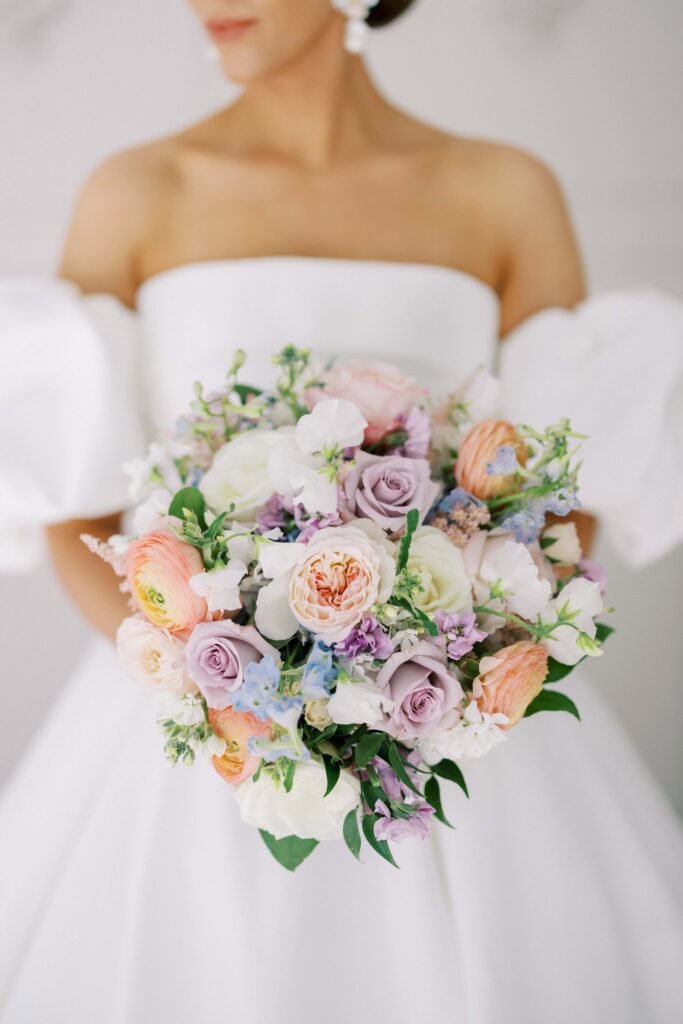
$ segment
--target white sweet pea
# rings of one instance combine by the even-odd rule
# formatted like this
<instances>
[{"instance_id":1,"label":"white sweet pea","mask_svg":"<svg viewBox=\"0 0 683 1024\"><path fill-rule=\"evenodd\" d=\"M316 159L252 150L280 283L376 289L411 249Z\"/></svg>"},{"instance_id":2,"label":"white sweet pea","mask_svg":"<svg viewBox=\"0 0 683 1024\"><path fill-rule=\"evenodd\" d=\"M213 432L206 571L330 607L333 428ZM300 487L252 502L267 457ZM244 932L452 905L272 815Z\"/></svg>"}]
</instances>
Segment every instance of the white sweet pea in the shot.
<instances>
[{"instance_id":1,"label":"white sweet pea","mask_svg":"<svg viewBox=\"0 0 683 1024\"><path fill-rule=\"evenodd\" d=\"M332 721L340 725L357 724L365 724L371 728L384 721L395 708L395 703L384 689L367 680L348 679L338 681L336 689L327 706L327 712Z\"/></svg>"},{"instance_id":2,"label":"white sweet pea","mask_svg":"<svg viewBox=\"0 0 683 1024\"><path fill-rule=\"evenodd\" d=\"M230 529L226 532L228 552L231 559L235 559L241 561L247 566L256 560L257 548L256 543L252 535L244 532L239 523L236 522L231 524ZM234 533L234 537L230 535Z\"/></svg>"},{"instance_id":3,"label":"white sweet pea","mask_svg":"<svg viewBox=\"0 0 683 1024\"><path fill-rule=\"evenodd\" d=\"M594 619L604 610L604 606L599 584L583 578L577 578L568 583L555 599L551 600L541 613L540 622L549 625L560 620L561 616L571 615L571 623L557 626L550 637L542 638L541 643L555 660L568 665L575 665L585 654L598 655L602 653L600 649L593 650L590 641L595 639L597 628ZM582 632L590 639L588 643L582 642L581 637Z\"/></svg>"},{"instance_id":4,"label":"white sweet pea","mask_svg":"<svg viewBox=\"0 0 683 1024\"><path fill-rule=\"evenodd\" d=\"M544 530L542 536L544 540L552 540L553 544L543 545L542 551L553 563L564 566L576 565L582 559L582 552L576 527L573 522L552 525Z\"/></svg>"},{"instance_id":5,"label":"white sweet pea","mask_svg":"<svg viewBox=\"0 0 683 1024\"><path fill-rule=\"evenodd\" d=\"M277 839L295 835L302 839L314 839L320 841L341 839L344 820L349 812L359 804L360 786L358 779L343 769L334 788L326 797L327 782L325 769L320 762L312 759L296 765L292 787L290 793L265 770L255 783L252 777L240 785L234 794L242 819L246 823L267 831Z\"/></svg>"},{"instance_id":6,"label":"white sweet pea","mask_svg":"<svg viewBox=\"0 0 683 1024\"><path fill-rule=\"evenodd\" d=\"M303 452L311 455L329 450L354 447L362 443L367 422L355 404L347 400L334 398L320 401L310 413L302 417L296 425L295 438L298 448Z\"/></svg>"},{"instance_id":7,"label":"white sweet pea","mask_svg":"<svg viewBox=\"0 0 683 1024\"><path fill-rule=\"evenodd\" d=\"M137 507L134 513L132 527L135 535L141 535L147 532L154 521L161 516L167 514L173 496L166 488L154 488L145 501Z\"/></svg>"},{"instance_id":8,"label":"white sweet pea","mask_svg":"<svg viewBox=\"0 0 683 1024\"><path fill-rule=\"evenodd\" d=\"M302 505L309 514L332 515L337 509L337 484L335 479L330 479L327 466L322 456L310 454L301 450L291 435L284 437L269 459L269 472L273 489L281 494L292 494L296 502Z\"/></svg>"},{"instance_id":9,"label":"white sweet pea","mask_svg":"<svg viewBox=\"0 0 683 1024\"><path fill-rule=\"evenodd\" d=\"M240 594L240 582L248 572L247 566L240 559L230 559L226 567L203 572L190 577L190 586L194 593L206 599L209 612L222 611L234 611L240 609L242 604Z\"/></svg>"},{"instance_id":10,"label":"white sweet pea","mask_svg":"<svg viewBox=\"0 0 683 1024\"><path fill-rule=\"evenodd\" d=\"M421 740L419 744L420 751L427 764L435 764L444 759L456 760L481 757L506 740L506 733L503 728L508 722L507 716L501 713L490 714L481 712L476 700L472 700L463 711L462 716L457 718L449 728L440 730Z\"/></svg>"},{"instance_id":11,"label":"white sweet pea","mask_svg":"<svg viewBox=\"0 0 683 1024\"><path fill-rule=\"evenodd\" d=\"M552 594L550 583L539 575L539 570L528 548L504 535L487 536L479 532L467 543L464 553L465 563L473 581L476 601L497 609L507 608L511 612L531 621L536 621L541 610L546 607ZM495 619L498 625L502 624L501 620Z\"/></svg>"}]
</instances>

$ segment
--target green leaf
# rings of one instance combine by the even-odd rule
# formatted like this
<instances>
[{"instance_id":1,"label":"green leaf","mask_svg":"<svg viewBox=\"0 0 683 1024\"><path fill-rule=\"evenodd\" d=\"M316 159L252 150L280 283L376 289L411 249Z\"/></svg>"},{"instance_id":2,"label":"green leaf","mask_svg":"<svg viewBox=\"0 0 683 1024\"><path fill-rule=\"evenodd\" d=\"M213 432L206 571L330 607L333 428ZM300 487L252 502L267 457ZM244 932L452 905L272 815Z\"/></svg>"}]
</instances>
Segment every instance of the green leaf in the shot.
<instances>
[{"instance_id":1,"label":"green leaf","mask_svg":"<svg viewBox=\"0 0 683 1024\"><path fill-rule=\"evenodd\" d=\"M397 573L400 573L407 565L409 554L413 536L419 524L420 514L418 508L413 508L407 514L405 532L400 544L396 567Z\"/></svg>"},{"instance_id":2,"label":"green leaf","mask_svg":"<svg viewBox=\"0 0 683 1024\"><path fill-rule=\"evenodd\" d=\"M420 791L414 783L407 771L403 763L396 745L392 742L389 746L389 761L395 773L401 782L418 795L422 795Z\"/></svg>"},{"instance_id":3,"label":"green leaf","mask_svg":"<svg viewBox=\"0 0 683 1024\"><path fill-rule=\"evenodd\" d=\"M596 627L596 640L600 643L604 643L615 631L614 627L612 627L604 623L598 623Z\"/></svg>"},{"instance_id":4,"label":"green leaf","mask_svg":"<svg viewBox=\"0 0 683 1024\"><path fill-rule=\"evenodd\" d=\"M347 750L360 740L360 739L367 731L367 726L363 724L357 728L352 727L353 731L348 736L338 749L337 755L340 759ZM341 733L342 729L339 730Z\"/></svg>"},{"instance_id":5,"label":"green leaf","mask_svg":"<svg viewBox=\"0 0 683 1024\"><path fill-rule=\"evenodd\" d=\"M290 792L293 786L294 777L297 764L294 760L288 760L287 766L283 782L283 786L286 793Z\"/></svg>"},{"instance_id":6,"label":"green leaf","mask_svg":"<svg viewBox=\"0 0 683 1024\"><path fill-rule=\"evenodd\" d=\"M184 519L184 509L194 513L201 528L206 530L206 524L204 515L205 511L205 502L203 494L196 488L192 487L184 487L175 494L169 506L169 515L174 516L180 519Z\"/></svg>"},{"instance_id":7,"label":"green leaf","mask_svg":"<svg viewBox=\"0 0 683 1024\"><path fill-rule=\"evenodd\" d=\"M341 770L340 766L331 760L330 758L324 757L323 762L326 774L327 786L324 795L325 797L331 793L335 786L340 776Z\"/></svg>"},{"instance_id":8,"label":"green leaf","mask_svg":"<svg viewBox=\"0 0 683 1024\"><path fill-rule=\"evenodd\" d=\"M244 384L234 384L233 389L244 405L249 397L257 397L263 393L262 390L252 386Z\"/></svg>"},{"instance_id":9,"label":"green leaf","mask_svg":"<svg viewBox=\"0 0 683 1024\"><path fill-rule=\"evenodd\" d=\"M453 827L446 817L442 807L439 783L436 777L432 776L427 782L425 786L424 795L427 802L434 808L436 816L442 823L450 828Z\"/></svg>"},{"instance_id":10,"label":"green leaf","mask_svg":"<svg viewBox=\"0 0 683 1024\"><path fill-rule=\"evenodd\" d=\"M364 815L362 821L363 832L367 841L372 848L386 860L395 867L399 868L394 859L389 846L386 840L379 840L375 837L374 830L374 826L379 816L371 813L370 815Z\"/></svg>"},{"instance_id":11,"label":"green leaf","mask_svg":"<svg viewBox=\"0 0 683 1024\"><path fill-rule=\"evenodd\" d=\"M259 830L264 841L271 853L280 864L288 870L293 871L309 856L318 844L317 840L303 840L296 836L291 836L278 840L265 830Z\"/></svg>"},{"instance_id":12,"label":"green leaf","mask_svg":"<svg viewBox=\"0 0 683 1024\"><path fill-rule=\"evenodd\" d=\"M400 598L394 598L392 602L405 609L411 613L424 627L427 632L430 636L438 636L438 628L436 624L429 616L406 599Z\"/></svg>"},{"instance_id":13,"label":"green leaf","mask_svg":"<svg viewBox=\"0 0 683 1024\"><path fill-rule=\"evenodd\" d=\"M357 808L353 808L347 815L344 821L343 828L343 836L347 846L356 859L359 859L361 847L361 838L358 823Z\"/></svg>"},{"instance_id":14,"label":"green leaf","mask_svg":"<svg viewBox=\"0 0 683 1024\"><path fill-rule=\"evenodd\" d=\"M561 680L574 670L575 665L568 665L561 663L550 657L548 659L548 673L544 681L545 684L557 682Z\"/></svg>"},{"instance_id":15,"label":"green leaf","mask_svg":"<svg viewBox=\"0 0 683 1024\"><path fill-rule=\"evenodd\" d=\"M437 764L432 766L432 769L435 774L449 781L453 782L461 788L466 796L469 798L468 790L464 776L458 765L449 759L444 759Z\"/></svg>"},{"instance_id":16,"label":"green leaf","mask_svg":"<svg viewBox=\"0 0 683 1024\"><path fill-rule=\"evenodd\" d=\"M320 732L312 735L307 739L306 744L309 748L315 748L332 736L337 732L337 727L336 723L332 723Z\"/></svg>"},{"instance_id":17,"label":"green leaf","mask_svg":"<svg viewBox=\"0 0 683 1024\"><path fill-rule=\"evenodd\" d=\"M211 541L215 539L223 523L229 513L227 511L222 513L214 519L207 531L206 537Z\"/></svg>"},{"instance_id":18,"label":"green leaf","mask_svg":"<svg viewBox=\"0 0 683 1024\"><path fill-rule=\"evenodd\" d=\"M380 787L376 787L366 780L361 780L361 793L366 803L373 812L377 801L377 800L382 799L386 796Z\"/></svg>"},{"instance_id":19,"label":"green leaf","mask_svg":"<svg viewBox=\"0 0 683 1024\"><path fill-rule=\"evenodd\" d=\"M525 713L525 718L542 711L566 711L573 715L580 721L580 714L575 704L568 696L555 690L542 690L534 700L528 706Z\"/></svg>"},{"instance_id":20,"label":"green leaf","mask_svg":"<svg viewBox=\"0 0 683 1024\"><path fill-rule=\"evenodd\" d=\"M372 758L376 756L385 739L385 733L377 731L365 733L360 739L354 751L356 766L363 768Z\"/></svg>"}]
</instances>

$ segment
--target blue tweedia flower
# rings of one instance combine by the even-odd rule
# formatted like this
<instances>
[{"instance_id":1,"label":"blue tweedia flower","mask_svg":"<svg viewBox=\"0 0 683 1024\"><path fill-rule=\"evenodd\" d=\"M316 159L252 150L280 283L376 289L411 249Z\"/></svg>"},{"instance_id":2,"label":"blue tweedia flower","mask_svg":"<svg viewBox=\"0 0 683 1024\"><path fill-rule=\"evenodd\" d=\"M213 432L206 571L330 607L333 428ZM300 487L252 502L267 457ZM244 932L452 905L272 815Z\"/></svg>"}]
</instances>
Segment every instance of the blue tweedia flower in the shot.
<instances>
[{"instance_id":1,"label":"blue tweedia flower","mask_svg":"<svg viewBox=\"0 0 683 1024\"><path fill-rule=\"evenodd\" d=\"M286 729L290 729L293 722L297 722L303 709L303 697L279 693L280 677L280 670L271 656L266 656L259 662L252 662L245 668L243 684L236 693L232 707L239 712L250 712L262 721L271 719Z\"/></svg>"},{"instance_id":2,"label":"blue tweedia flower","mask_svg":"<svg viewBox=\"0 0 683 1024\"><path fill-rule=\"evenodd\" d=\"M559 516L566 516L572 511L579 509L581 505L576 488L560 488L549 496L546 502L546 510L549 512Z\"/></svg>"},{"instance_id":3,"label":"blue tweedia flower","mask_svg":"<svg viewBox=\"0 0 683 1024\"><path fill-rule=\"evenodd\" d=\"M438 504L438 509L440 512L447 513L457 506L466 506L471 505L482 506L485 504L463 488L457 487L448 493Z\"/></svg>"},{"instance_id":4,"label":"blue tweedia flower","mask_svg":"<svg viewBox=\"0 0 683 1024\"><path fill-rule=\"evenodd\" d=\"M331 686L337 678L339 671L333 657L332 651L319 641L312 647L304 668L302 683L301 696L307 701L324 699L330 696Z\"/></svg>"},{"instance_id":5,"label":"blue tweedia flower","mask_svg":"<svg viewBox=\"0 0 683 1024\"><path fill-rule=\"evenodd\" d=\"M509 475L515 473L519 467L515 450L511 445L503 445L498 448L495 456L493 460L487 464L486 469L487 474L492 475Z\"/></svg>"}]
</instances>

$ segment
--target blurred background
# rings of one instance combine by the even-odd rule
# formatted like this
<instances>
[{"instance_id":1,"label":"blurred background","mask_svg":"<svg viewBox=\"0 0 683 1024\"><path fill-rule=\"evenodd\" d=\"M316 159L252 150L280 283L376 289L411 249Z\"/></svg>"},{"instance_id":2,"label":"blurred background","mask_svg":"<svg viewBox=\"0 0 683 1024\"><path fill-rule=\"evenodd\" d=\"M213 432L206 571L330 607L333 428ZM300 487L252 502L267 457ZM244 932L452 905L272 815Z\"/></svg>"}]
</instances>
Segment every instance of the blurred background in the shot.
<instances>
[{"instance_id":1,"label":"blurred background","mask_svg":"<svg viewBox=\"0 0 683 1024\"><path fill-rule=\"evenodd\" d=\"M563 181L583 247L592 291L653 285L683 297L683 139L680 128L680 103L683 92L683 4L678 0L421 0L401 22L373 34L369 64L386 93L415 114L453 131L507 141L534 151L553 167ZM88 170L114 151L172 131L230 101L235 93L205 56L204 38L181 0L0 0L0 274L42 274L54 271L76 193ZM607 564L617 629L607 658L590 664L591 677L678 808L683 814L683 746L678 738L683 717L683 635L678 599L683 575L683 551L636 575L620 566L602 538L596 555ZM0 749L0 784L63 686L88 634L46 568L34 576L0 580L4 739ZM29 609L47 615L37 639ZM648 714L643 716L643 692L648 694Z\"/></svg>"}]
</instances>

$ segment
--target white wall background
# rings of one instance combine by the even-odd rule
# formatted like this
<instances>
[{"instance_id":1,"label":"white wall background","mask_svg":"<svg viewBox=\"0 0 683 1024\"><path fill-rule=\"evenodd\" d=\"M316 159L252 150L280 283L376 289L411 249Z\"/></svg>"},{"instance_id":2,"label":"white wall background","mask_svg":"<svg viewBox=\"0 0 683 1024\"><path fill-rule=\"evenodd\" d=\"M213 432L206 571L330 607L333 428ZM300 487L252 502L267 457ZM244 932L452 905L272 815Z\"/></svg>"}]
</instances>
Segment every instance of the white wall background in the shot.
<instances>
[{"instance_id":1,"label":"white wall background","mask_svg":"<svg viewBox=\"0 0 683 1024\"><path fill-rule=\"evenodd\" d=\"M452 130L514 142L539 154L559 171L569 194L594 289L651 283L683 296L683 141L681 131L683 4L674 0L420 0L413 14L373 38L371 62L386 91L411 111ZM0 0L0 9L15 15L0 41L0 273L49 272L54 268L75 193L88 168L110 152L174 129L230 99L231 90L203 58L203 39L181 0L58 0L54 13L28 30L25 13L45 0ZM678 736L683 715L682 640L678 594L683 568L682 552L635 576L619 566L601 544L598 554L607 562L618 629L607 657L591 666L593 678L678 806L683 812L683 747ZM6 774L61 687L85 639L85 630L47 572L39 576L0 582L3 742L0 748L0 778ZM48 619L37 639L31 617L37 606ZM644 693L648 699L648 714L641 714Z\"/></svg>"}]
</instances>

